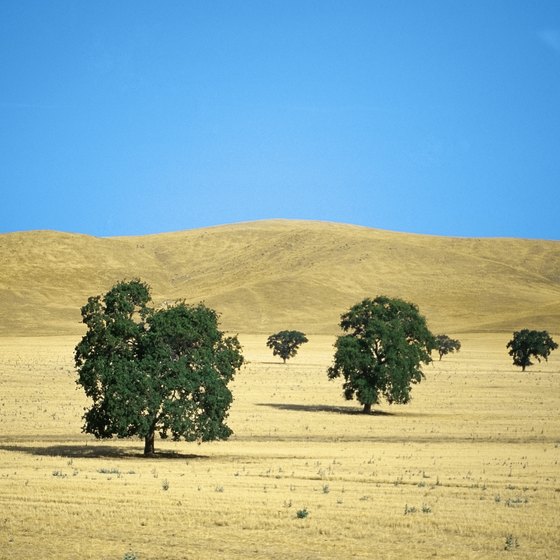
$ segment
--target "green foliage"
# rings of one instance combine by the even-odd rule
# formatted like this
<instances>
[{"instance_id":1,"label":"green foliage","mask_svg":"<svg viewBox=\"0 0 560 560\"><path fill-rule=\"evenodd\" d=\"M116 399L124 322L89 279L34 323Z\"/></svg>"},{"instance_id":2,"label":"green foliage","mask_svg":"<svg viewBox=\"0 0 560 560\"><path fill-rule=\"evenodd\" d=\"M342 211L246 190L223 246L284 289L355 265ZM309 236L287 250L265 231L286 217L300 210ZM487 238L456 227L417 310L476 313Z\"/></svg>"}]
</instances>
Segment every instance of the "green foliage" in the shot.
<instances>
[{"instance_id":1,"label":"green foliage","mask_svg":"<svg viewBox=\"0 0 560 560\"><path fill-rule=\"evenodd\" d=\"M422 504L420 510L415 506L410 506L407 504L405 504L404 513L404 515L411 515L416 513L420 511L425 514L429 514L432 513L432 507L426 504Z\"/></svg>"},{"instance_id":2,"label":"green foliage","mask_svg":"<svg viewBox=\"0 0 560 560\"><path fill-rule=\"evenodd\" d=\"M183 438L188 441L206 441L226 438L232 433L225 423L232 397L227 385L244 361L237 337L225 337L218 327L217 312L201 304L192 307L181 301L161 309L151 309L149 287L138 280L118 283L103 296L90 297L81 314L88 331L74 350L79 383L93 403L84 416L84 431L100 438L139 436L145 440L145 455L154 453L154 435L157 430L163 439L170 435L176 440Z\"/></svg>"},{"instance_id":3,"label":"green foliage","mask_svg":"<svg viewBox=\"0 0 560 560\"><path fill-rule=\"evenodd\" d=\"M296 355L298 350L301 345L309 341L303 332L284 330L272 335L267 338L267 346L273 350L273 356L279 355L282 359L285 364L286 360Z\"/></svg>"},{"instance_id":4,"label":"green foliage","mask_svg":"<svg viewBox=\"0 0 560 560\"><path fill-rule=\"evenodd\" d=\"M296 517L299 519L304 519L308 517L309 513L309 511L304 507L305 508L296 511Z\"/></svg>"},{"instance_id":5,"label":"green foliage","mask_svg":"<svg viewBox=\"0 0 560 560\"><path fill-rule=\"evenodd\" d=\"M505 543L504 550L508 551L513 550L514 550L519 547L518 540L513 534L507 534L505 539Z\"/></svg>"},{"instance_id":6,"label":"green foliage","mask_svg":"<svg viewBox=\"0 0 560 560\"><path fill-rule=\"evenodd\" d=\"M113 468L103 467L98 469L97 468L97 472L101 474L111 474L120 475L121 473L119 468Z\"/></svg>"},{"instance_id":7,"label":"green foliage","mask_svg":"<svg viewBox=\"0 0 560 560\"><path fill-rule=\"evenodd\" d=\"M540 362L542 357L546 361L551 352L558 348L558 344L555 343L547 331L540 331L524 329L513 333L513 338L508 342L506 347L509 348L509 355L513 357L513 364L522 368L523 372L527 366L533 365L531 357L536 358Z\"/></svg>"},{"instance_id":8,"label":"green foliage","mask_svg":"<svg viewBox=\"0 0 560 560\"><path fill-rule=\"evenodd\" d=\"M439 360L441 360L443 356L460 350L461 344L459 340L450 338L449 336L444 334L440 334L435 336L435 350L437 350L439 354Z\"/></svg>"},{"instance_id":9,"label":"green foliage","mask_svg":"<svg viewBox=\"0 0 560 560\"><path fill-rule=\"evenodd\" d=\"M421 370L421 364L431 363L430 353L434 346L435 341L416 305L397 299L392 299L385 296L379 296L373 300L365 299L341 316L340 327L348 334L338 337L335 346L336 350L333 364L328 370L328 376L331 380L343 375L345 381L343 385L345 399L351 400L355 396L364 407L364 412L371 412L371 405L378 404L382 396L390 403L406 404L410 400L411 385L420 382L424 376Z\"/></svg>"}]
</instances>

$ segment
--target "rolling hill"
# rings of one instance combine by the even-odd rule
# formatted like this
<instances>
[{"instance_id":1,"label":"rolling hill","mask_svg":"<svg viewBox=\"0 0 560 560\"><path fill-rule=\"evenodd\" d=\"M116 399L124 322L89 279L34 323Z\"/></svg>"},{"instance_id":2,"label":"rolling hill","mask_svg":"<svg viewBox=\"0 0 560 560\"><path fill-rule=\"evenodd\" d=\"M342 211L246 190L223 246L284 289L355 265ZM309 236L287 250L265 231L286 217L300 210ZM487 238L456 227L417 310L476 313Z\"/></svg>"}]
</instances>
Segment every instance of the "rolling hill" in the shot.
<instances>
[{"instance_id":1,"label":"rolling hill","mask_svg":"<svg viewBox=\"0 0 560 560\"><path fill-rule=\"evenodd\" d=\"M82 332L79 310L89 296L103 293L119 279L139 277L150 284L156 304L180 298L190 302L203 301L219 311L225 330L247 333L269 333L281 328L294 328L310 333L336 333L340 314L362 298L382 294L397 296L417 303L434 331L450 333L509 330L526 327L560 332L560 241L486 238L454 238L398 233L335 223L275 220L221 226L173 233L133 237L102 238L49 231L18 232L0 235L0 336L72 334Z\"/></svg>"}]
</instances>

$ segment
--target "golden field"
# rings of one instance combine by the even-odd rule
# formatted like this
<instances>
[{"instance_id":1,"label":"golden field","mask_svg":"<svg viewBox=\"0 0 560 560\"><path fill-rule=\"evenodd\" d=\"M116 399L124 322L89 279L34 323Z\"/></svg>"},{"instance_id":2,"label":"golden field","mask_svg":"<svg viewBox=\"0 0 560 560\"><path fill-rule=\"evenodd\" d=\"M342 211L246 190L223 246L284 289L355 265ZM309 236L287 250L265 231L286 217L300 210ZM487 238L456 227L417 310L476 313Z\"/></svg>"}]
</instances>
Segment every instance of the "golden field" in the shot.
<instances>
[{"instance_id":1,"label":"golden field","mask_svg":"<svg viewBox=\"0 0 560 560\"><path fill-rule=\"evenodd\" d=\"M232 332L270 334L288 326L309 333L336 334L340 314L361 299L381 294L400 297L418 304L435 332L500 332L514 328L554 329L560 322L560 241L451 238L398 233L342 224L280 220L247 223L141 237L101 238L55 232L35 231L0 235L0 337L81 333L79 310L89 296L106 292L118 279L140 277L152 286L155 303L181 298L189 302L202 301L221 312L223 327Z\"/></svg>"},{"instance_id":2,"label":"golden field","mask_svg":"<svg viewBox=\"0 0 560 560\"><path fill-rule=\"evenodd\" d=\"M142 458L143 441L96 441L80 432L84 396L75 386L71 360L76 337L0 338L0 367L2 372L0 458L0 558L121 559L130 551L139 559L282 558L306 559L357 558L557 558L560 547L557 513L560 502L560 393L558 386L560 355L553 353L549 362L535 365L524 374L512 367L505 351L506 334L461 335L462 351L426 368L426 380L415 388L411 405L379 407L372 416L361 415L357 403L343 401L340 384L328 381L325 373L332 356L332 337L316 334L285 367L268 352L264 336L241 335L248 362L231 386L235 397L229 423L236 434L228 441L200 445L156 440L156 458ZM519 545L506 551L506 535ZM296 512L307 509L308 517L300 520Z\"/></svg>"},{"instance_id":3,"label":"golden field","mask_svg":"<svg viewBox=\"0 0 560 560\"><path fill-rule=\"evenodd\" d=\"M558 342L560 319L560 242L510 239L464 239L402 234L345 225L314 222L271 221L242 224L152 236L105 239L53 232L22 232L0 236L0 558L123 559L130 551L140 560L173 559L489 558L557 559L560 555L557 508L560 504L560 349L525 373L513 367L505 346L515 328L547 329ZM239 334L247 362L231 386L234 396L229 423L235 434L229 441L199 445L156 440L156 457L144 459L140 440L97 441L81 432L81 417L87 401L75 382L72 353L82 331L79 310L89 296L104 292L120 279L135 277L150 283L156 304L179 298L204 302L220 311L223 328ZM340 314L363 298L382 294L417 302L434 333L444 332L462 341L461 352L425 367L426 379L413 389L413 401L407 406L380 406L372 416L362 415L358 403L344 401L340 383L326 379ZM284 328L304 330L310 340L286 366L264 345L267 335Z\"/></svg>"}]
</instances>

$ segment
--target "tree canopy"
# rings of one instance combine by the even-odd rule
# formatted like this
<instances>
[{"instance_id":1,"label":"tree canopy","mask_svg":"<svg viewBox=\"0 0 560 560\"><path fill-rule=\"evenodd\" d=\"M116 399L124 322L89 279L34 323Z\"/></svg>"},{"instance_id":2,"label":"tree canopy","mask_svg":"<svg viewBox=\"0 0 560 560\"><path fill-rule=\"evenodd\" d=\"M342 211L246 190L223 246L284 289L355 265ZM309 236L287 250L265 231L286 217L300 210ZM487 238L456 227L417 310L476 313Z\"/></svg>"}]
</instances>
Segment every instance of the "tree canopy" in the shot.
<instances>
[{"instance_id":1,"label":"tree canopy","mask_svg":"<svg viewBox=\"0 0 560 560\"><path fill-rule=\"evenodd\" d=\"M267 346L273 350L273 355L278 355L286 364L286 360L295 356L301 345L308 342L308 340L304 333L296 330L284 330L269 336L267 340Z\"/></svg>"},{"instance_id":2,"label":"tree canopy","mask_svg":"<svg viewBox=\"0 0 560 560\"><path fill-rule=\"evenodd\" d=\"M119 282L103 296L90 297L81 312L87 331L75 350L75 362L78 374L77 382L92 401L92 406L85 412L83 430L99 438L136 436L145 439L144 454L154 454L154 436L157 431L163 439L170 436L175 440L206 441L227 438L232 432L225 422L233 398L227 386L243 363L240 345L236 337L227 337L218 329L218 313L202 304L193 306L178 302L163 308L155 309L149 306L151 299L149 286L139 280Z\"/></svg>"},{"instance_id":3,"label":"tree canopy","mask_svg":"<svg viewBox=\"0 0 560 560\"><path fill-rule=\"evenodd\" d=\"M435 350L437 350L439 354L439 360L441 360L443 356L460 350L461 344L459 340L450 338L449 336L444 334L440 334L435 336Z\"/></svg>"},{"instance_id":4,"label":"tree canopy","mask_svg":"<svg viewBox=\"0 0 560 560\"><path fill-rule=\"evenodd\" d=\"M552 351L558 348L558 344L553 340L547 331L540 331L525 329L513 332L513 338L507 343L506 347L510 349L508 353L513 357L513 365L521 367L523 372L527 367L533 365L531 357L535 358L540 362L542 357L546 362L548 357Z\"/></svg>"},{"instance_id":5,"label":"tree canopy","mask_svg":"<svg viewBox=\"0 0 560 560\"><path fill-rule=\"evenodd\" d=\"M344 377L343 389L345 398L349 400L355 397L364 407L364 413L370 412L372 405L378 404L382 396L390 403L408 403L411 397L411 386L421 381L424 376L420 366L431 362L430 352L434 346L435 341L416 305L397 298L392 299L385 296L379 296L372 300L368 298L355 305L346 313L341 316L340 326L346 334L338 337L335 346L334 364L328 369L328 378L334 379L340 376Z\"/></svg>"}]
</instances>

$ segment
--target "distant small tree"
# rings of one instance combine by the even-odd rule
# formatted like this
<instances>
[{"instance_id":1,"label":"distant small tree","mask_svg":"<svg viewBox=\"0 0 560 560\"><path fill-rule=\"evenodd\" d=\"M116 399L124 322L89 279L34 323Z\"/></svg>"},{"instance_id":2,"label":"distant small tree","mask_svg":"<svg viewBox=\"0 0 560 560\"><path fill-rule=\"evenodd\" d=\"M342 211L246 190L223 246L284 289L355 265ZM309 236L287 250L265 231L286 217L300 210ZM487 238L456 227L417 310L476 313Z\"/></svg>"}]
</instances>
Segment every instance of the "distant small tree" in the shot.
<instances>
[{"instance_id":1,"label":"distant small tree","mask_svg":"<svg viewBox=\"0 0 560 560\"><path fill-rule=\"evenodd\" d=\"M273 355L278 355L286 364L286 360L295 356L301 345L308 342L308 340L304 333L294 330L284 330L272 335L268 337L266 345L273 350Z\"/></svg>"},{"instance_id":2,"label":"distant small tree","mask_svg":"<svg viewBox=\"0 0 560 560\"><path fill-rule=\"evenodd\" d=\"M553 340L547 331L540 331L524 329L513 333L513 338L507 343L506 347L509 348L509 355L513 357L513 365L521 367L523 372L527 367L533 365L531 357L536 358L540 362L542 357L546 362L548 357L552 351L558 348L558 344Z\"/></svg>"},{"instance_id":3,"label":"distant small tree","mask_svg":"<svg viewBox=\"0 0 560 560\"><path fill-rule=\"evenodd\" d=\"M382 396L390 403L406 404L410 400L411 385L420 382L424 376L420 366L432 362L430 353L434 346L435 341L416 305L396 298L392 299L385 296L378 296L374 300L366 299L341 316L340 327L348 334L338 337L335 346L336 350L333 364L328 370L328 376L331 380L343 375L345 381L343 385L345 399L350 400L355 396L364 407L363 412L370 413L372 405L379 403Z\"/></svg>"},{"instance_id":4,"label":"distant small tree","mask_svg":"<svg viewBox=\"0 0 560 560\"><path fill-rule=\"evenodd\" d=\"M435 336L435 350L438 350L440 362L443 356L460 350L461 344L459 340L450 338L449 336L444 334L440 334Z\"/></svg>"},{"instance_id":5,"label":"distant small tree","mask_svg":"<svg viewBox=\"0 0 560 560\"><path fill-rule=\"evenodd\" d=\"M100 438L137 436L144 439L144 455L154 454L154 437L157 431L162 438L208 441L227 438L232 432L225 422L233 398L227 386L244 361L237 337L226 337L218 328L218 317L215 311L201 304L194 306L179 302L161 309L150 308L150 287L139 280L118 283L103 296L90 297L81 311L87 332L75 349L75 362L78 373L78 383L93 402L84 415L84 431Z\"/></svg>"}]
</instances>

